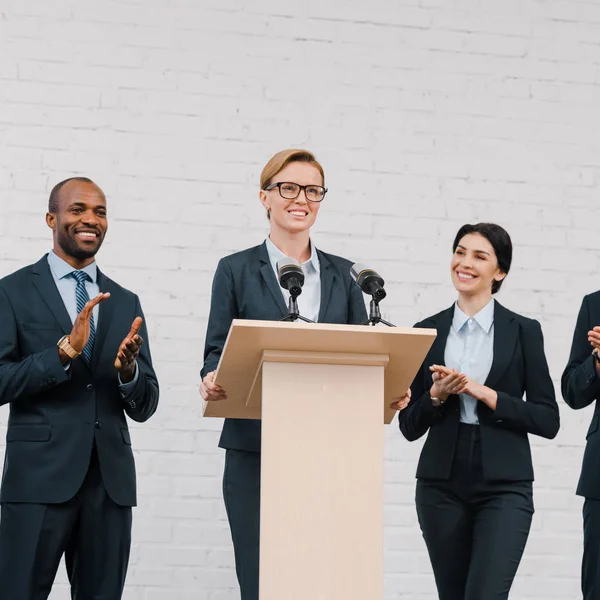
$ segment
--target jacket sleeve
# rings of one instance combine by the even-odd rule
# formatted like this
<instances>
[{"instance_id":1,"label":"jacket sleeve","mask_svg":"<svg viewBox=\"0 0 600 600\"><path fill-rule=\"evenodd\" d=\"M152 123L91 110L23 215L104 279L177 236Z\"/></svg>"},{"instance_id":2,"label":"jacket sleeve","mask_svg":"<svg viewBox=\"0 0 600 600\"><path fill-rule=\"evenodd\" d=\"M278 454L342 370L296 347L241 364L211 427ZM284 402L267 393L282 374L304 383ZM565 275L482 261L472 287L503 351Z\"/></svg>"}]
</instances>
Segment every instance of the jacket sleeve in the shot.
<instances>
[{"instance_id":1,"label":"jacket sleeve","mask_svg":"<svg viewBox=\"0 0 600 600\"><path fill-rule=\"evenodd\" d=\"M233 277L230 265L226 257L219 261L215 274L212 287L210 312L208 321L204 353L204 363L200 373L202 378L217 368L226 339L233 319L238 318L238 310L235 295Z\"/></svg>"},{"instance_id":2,"label":"jacket sleeve","mask_svg":"<svg viewBox=\"0 0 600 600\"><path fill-rule=\"evenodd\" d=\"M153 367L145 318L138 298L136 295L136 316L142 316L143 322L140 330L140 334L144 341L141 347L137 360L138 374L138 378L133 389L124 397L125 406L125 410L128 416L135 421L140 422L146 422L156 411L159 399L159 384Z\"/></svg>"},{"instance_id":3,"label":"jacket sleeve","mask_svg":"<svg viewBox=\"0 0 600 600\"><path fill-rule=\"evenodd\" d=\"M0 287L0 405L16 402L25 397L32 397L70 379L70 370L66 371L60 360L58 349L54 346L22 358L19 351L19 345L18 326L13 307L4 289Z\"/></svg>"},{"instance_id":4,"label":"jacket sleeve","mask_svg":"<svg viewBox=\"0 0 600 600\"><path fill-rule=\"evenodd\" d=\"M448 401L437 407L433 405L429 391L431 387L426 385L426 381L431 381L431 376L429 372L430 363L429 352L411 385L411 401L406 408L398 413L399 427L405 438L409 441L415 441L424 435L435 422L443 418L446 413ZM415 324L415 328L429 328L433 324L424 322Z\"/></svg>"},{"instance_id":5,"label":"jacket sleeve","mask_svg":"<svg viewBox=\"0 0 600 600\"><path fill-rule=\"evenodd\" d=\"M561 389L564 400L572 409L580 409L586 407L597 399L600 394L600 380L596 373L593 356L591 355L592 349L587 339L587 332L600 323L591 323L591 318L589 312L589 297L585 296L579 313L573 337L569 360L561 379Z\"/></svg>"},{"instance_id":6,"label":"jacket sleeve","mask_svg":"<svg viewBox=\"0 0 600 600\"><path fill-rule=\"evenodd\" d=\"M514 430L537 435L552 440L558 432L560 425L560 417L553 384L545 355L542 330L538 321L532 320L527 327L521 324L521 342L523 353L526 401L503 392L497 392L498 396L494 417L496 422L501 421L502 425Z\"/></svg>"}]
</instances>

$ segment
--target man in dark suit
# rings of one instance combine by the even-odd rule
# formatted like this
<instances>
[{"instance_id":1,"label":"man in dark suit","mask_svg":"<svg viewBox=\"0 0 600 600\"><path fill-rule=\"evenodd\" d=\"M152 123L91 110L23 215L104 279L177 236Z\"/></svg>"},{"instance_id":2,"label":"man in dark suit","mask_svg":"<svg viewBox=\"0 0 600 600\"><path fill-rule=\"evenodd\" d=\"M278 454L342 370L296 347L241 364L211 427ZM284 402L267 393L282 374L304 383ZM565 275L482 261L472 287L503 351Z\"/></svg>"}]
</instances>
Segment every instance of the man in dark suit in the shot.
<instances>
[{"instance_id":1,"label":"man in dark suit","mask_svg":"<svg viewBox=\"0 0 600 600\"><path fill-rule=\"evenodd\" d=\"M139 422L147 421L157 409L159 390L147 344L142 344L147 334L138 297L101 274L94 259L107 231L106 199L101 189L87 178L72 178L59 183L51 192L46 222L53 232L53 251L35 263L0 280L0 404L9 404L6 452L0 497L0 597L4 600L46 600L64 552L73 600L118 600L122 594L128 563L131 538L131 507L136 504L136 476L130 436L125 415Z\"/></svg>"},{"instance_id":2,"label":"man in dark suit","mask_svg":"<svg viewBox=\"0 0 600 600\"><path fill-rule=\"evenodd\" d=\"M576 493L585 498L583 509L584 535L584 547L582 567L582 590L584 600L598 600L600 596L600 443L599 418L600 406L597 401L600 397L600 291L584 297L575 328L569 361L563 374L561 383L563 398L572 409L581 409L595 402L594 412L588 432L581 473Z\"/></svg>"}]
</instances>

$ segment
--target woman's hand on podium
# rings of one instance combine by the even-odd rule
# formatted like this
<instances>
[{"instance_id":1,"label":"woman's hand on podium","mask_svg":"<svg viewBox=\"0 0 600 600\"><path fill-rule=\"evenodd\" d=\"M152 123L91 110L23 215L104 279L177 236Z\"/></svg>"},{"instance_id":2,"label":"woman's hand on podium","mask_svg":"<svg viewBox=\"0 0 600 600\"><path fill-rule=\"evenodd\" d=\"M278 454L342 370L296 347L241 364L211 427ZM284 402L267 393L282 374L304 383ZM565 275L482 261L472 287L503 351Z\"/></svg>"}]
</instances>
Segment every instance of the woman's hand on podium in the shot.
<instances>
[{"instance_id":1,"label":"woman's hand on podium","mask_svg":"<svg viewBox=\"0 0 600 600\"><path fill-rule=\"evenodd\" d=\"M214 401L223 400L227 398L226 392L219 386L214 383L215 371L212 371L205 376L200 386L200 394L205 401Z\"/></svg>"},{"instance_id":2,"label":"woman's hand on podium","mask_svg":"<svg viewBox=\"0 0 600 600\"><path fill-rule=\"evenodd\" d=\"M398 398L394 398L392 404L391 402L390 407L394 409L399 411L403 410L407 407L410 402L411 398L411 391L409 387L406 392L402 397Z\"/></svg>"}]
</instances>

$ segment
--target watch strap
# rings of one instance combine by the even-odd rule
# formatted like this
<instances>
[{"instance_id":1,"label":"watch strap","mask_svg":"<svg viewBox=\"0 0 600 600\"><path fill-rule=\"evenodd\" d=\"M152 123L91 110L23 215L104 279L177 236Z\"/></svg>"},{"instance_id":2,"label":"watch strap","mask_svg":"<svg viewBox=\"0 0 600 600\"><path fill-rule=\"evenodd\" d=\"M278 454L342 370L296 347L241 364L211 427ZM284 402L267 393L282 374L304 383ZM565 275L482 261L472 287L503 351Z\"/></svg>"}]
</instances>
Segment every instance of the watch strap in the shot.
<instances>
[{"instance_id":1,"label":"watch strap","mask_svg":"<svg viewBox=\"0 0 600 600\"><path fill-rule=\"evenodd\" d=\"M78 358L82 354L70 345L70 338L67 334L58 340L57 347L60 349L72 359Z\"/></svg>"}]
</instances>

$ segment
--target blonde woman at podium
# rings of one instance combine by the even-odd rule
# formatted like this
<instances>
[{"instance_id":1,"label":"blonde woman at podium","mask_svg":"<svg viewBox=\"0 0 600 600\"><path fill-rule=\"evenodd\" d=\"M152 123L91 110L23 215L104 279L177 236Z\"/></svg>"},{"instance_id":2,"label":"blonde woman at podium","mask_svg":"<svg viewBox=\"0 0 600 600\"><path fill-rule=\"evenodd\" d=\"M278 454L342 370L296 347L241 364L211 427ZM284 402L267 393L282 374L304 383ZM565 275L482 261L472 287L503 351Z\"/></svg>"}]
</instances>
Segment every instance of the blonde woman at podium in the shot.
<instances>
[{"instance_id":1,"label":"blonde woman at podium","mask_svg":"<svg viewBox=\"0 0 600 600\"><path fill-rule=\"evenodd\" d=\"M276 262L286 257L296 259L304 271L305 281L298 302L299 314L313 321L325 323L359 324L367 320L367 316L362 292L350 277L351 261L318 250L310 240L310 231L327 193L323 169L312 153L306 150L291 149L279 152L270 159L261 172L259 198L266 211L270 226L269 236L261 244L221 259L214 276L200 391L206 401L217 401L225 397L227 392L214 384L214 374L233 319L280 320L288 314L288 292L279 285ZM237 575L241 591L241 600L258 600L259 558L260 465L261 435L260 421L244 419L226 419L218 445L226 450L223 484L224 500L233 542Z\"/></svg>"},{"instance_id":2,"label":"blonde woman at podium","mask_svg":"<svg viewBox=\"0 0 600 600\"><path fill-rule=\"evenodd\" d=\"M412 385L412 403L399 414L400 430L410 442L428 433L417 468L416 506L419 522L431 561L440 600L501 600L507 598L526 544L534 510L532 495L533 469L528 434L554 439L559 429L559 413L544 351L542 332L538 321L524 317L505 308L493 298L509 272L512 256L512 245L508 233L498 225L484 223L462 226L454 239L451 263L451 280L458 293L457 302L449 308L418 323L416 327L435 328L438 335Z\"/></svg>"}]
</instances>

